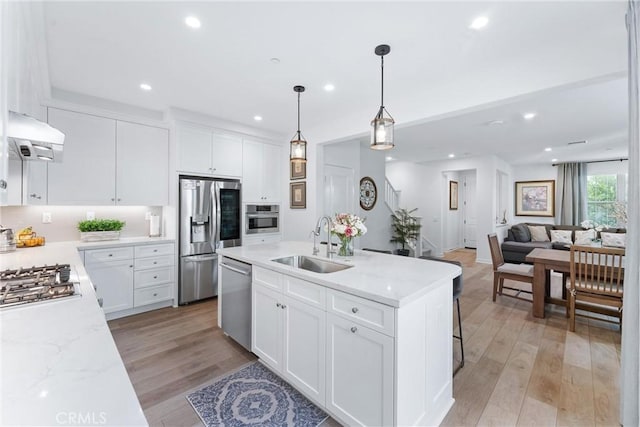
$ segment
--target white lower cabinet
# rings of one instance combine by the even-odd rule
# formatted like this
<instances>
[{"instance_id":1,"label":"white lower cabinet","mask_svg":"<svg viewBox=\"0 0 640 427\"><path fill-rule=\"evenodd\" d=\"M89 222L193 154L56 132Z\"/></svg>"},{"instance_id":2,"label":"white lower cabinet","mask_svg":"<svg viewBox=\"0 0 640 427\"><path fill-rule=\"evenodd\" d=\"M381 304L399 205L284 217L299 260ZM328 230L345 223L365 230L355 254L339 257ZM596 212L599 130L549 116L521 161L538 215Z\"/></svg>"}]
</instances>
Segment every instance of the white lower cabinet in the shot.
<instances>
[{"instance_id":1,"label":"white lower cabinet","mask_svg":"<svg viewBox=\"0 0 640 427\"><path fill-rule=\"evenodd\" d=\"M252 351L265 363L342 423L348 425L386 426L399 425L439 425L453 404L452 391L452 320L451 279L444 279L432 284L428 292L399 308L393 307L254 265L252 289Z\"/></svg>"},{"instance_id":2,"label":"white lower cabinet","mask_svg":"<svg viewBox=\"0 0 640 427\"><path fill-rule=\"evenodd\" d=\"M327 387L326 406L328 410L350 425L385 426L393 425L393 399L394 339L354 322L333 314L327 314Z\"/></svg>"},{"instance_id":3,"label":"white lower cabinet","mask_svg":"<svg viewBox=\"0 0 640 427\"><path fill-rule=\"evenodd\" d=\"M145 307L160 303L173 301L173 284L175 280L174 261L174 243L159 243L159 244L116 247L105 249L89 249L84 251L85 267L90 278L96 289L96 293L103 302L102 309L109 319L116 318L145 311Z\"/></svg>"},{"instance_id":4,"label":"white lower cabinet","mask_svg":"<svg viewBox=\"0 0 640 427\"><path fill-rule=\"evenodd\" d=\"M316 306L320 304L317 298L325 293L322 287L311 284L312 289L309 295L301 295L290 290L297 285L288 283L290 278L277 273L267 273L262 277L262 269L254 267L254 277L252 289L252 351L265 363L280 374L298 389L323 406L325 398L325 365L326 313ZM263 285L257 278L264 277L271 282Z\"/></svg>"}]
</instances>

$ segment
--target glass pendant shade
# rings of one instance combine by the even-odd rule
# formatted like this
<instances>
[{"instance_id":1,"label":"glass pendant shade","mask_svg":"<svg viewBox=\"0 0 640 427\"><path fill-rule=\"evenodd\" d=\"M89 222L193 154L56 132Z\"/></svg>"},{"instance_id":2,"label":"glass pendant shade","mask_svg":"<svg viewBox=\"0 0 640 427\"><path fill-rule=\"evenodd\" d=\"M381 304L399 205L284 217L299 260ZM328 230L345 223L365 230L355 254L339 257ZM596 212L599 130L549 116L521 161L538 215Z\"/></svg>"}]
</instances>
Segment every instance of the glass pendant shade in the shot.
<instances>
[{"instance_id":1,"label":"glass pendant shade","mask_svg":"<svg viewBox=\"0 0 640 427\"><path fill-rule=\"evenodd\" d=\"M290 142L290 160L296 162L303 162L303 163L307 161L306 156L306 151L307 143L299 132L297 132L293 139Z\"/></svg>"},{"instance_id":2,"label":"glass pendant shade","mask_svg":"<svg viewBox=\"0 0 640 427\"><path fill-rule=\"evenodd\" d=\"M303 137L300 130L300 94L306 90L304 86L297 85L293 88L297 95L297 125L298 125L296 133L290 142L290 161L292 162L305 163L307 160L306 151L307 145L307 141Z\"/></svg>"},{"instance_id":3,"label":"glass pendant shade","mask_svg":"<svg viewBox=\"0 0 640 427\"><path fill-rule=\"evenodd\" d=\"M378 150L386 150L394 147L394 119L389 114L384 107L380 107L379 111L375 118L371 122L372 127L371 132L370 148Z\"/></svg>"}]
</instances>

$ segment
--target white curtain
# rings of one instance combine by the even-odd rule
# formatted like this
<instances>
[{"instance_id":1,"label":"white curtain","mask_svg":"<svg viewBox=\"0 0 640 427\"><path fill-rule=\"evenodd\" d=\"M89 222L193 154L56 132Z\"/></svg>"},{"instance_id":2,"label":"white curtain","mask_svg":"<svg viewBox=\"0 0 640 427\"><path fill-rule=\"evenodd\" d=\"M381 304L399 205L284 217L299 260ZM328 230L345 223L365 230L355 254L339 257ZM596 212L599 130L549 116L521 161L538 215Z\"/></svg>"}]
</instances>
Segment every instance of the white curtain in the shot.
<instances>
[{"instance_id":1,"label":"white curtain","mask_svg":"<svg viewBox=\"0 0 640 427\"><path fill-rule=\"evenodd\" d=\"M639 409L640 402L639 387L640 374L639 367L640 349L639 332L640 326L639 317L640 293L638 289L640 282L639 256L640 251L640 123L639 94L638 90L640 65L638 48L640 40L640 5L638 0L629 0L627 15L629 67L629 171L627 241L625 269L625 279L623 321L621 371L621 423L625 426L640 426Z\"/></svg>"},{"instance_id":2,"label":"white curtain","mask_svg":"<svg viewBox=\"0 0 640 427\"><path fill-rule=\"evenodd\" d=\"M587 218L587 172L585 163L565 163L558 165L557 182L557 206L556 223L564 225L578 225Z\"/></svg>"}]
</instances>

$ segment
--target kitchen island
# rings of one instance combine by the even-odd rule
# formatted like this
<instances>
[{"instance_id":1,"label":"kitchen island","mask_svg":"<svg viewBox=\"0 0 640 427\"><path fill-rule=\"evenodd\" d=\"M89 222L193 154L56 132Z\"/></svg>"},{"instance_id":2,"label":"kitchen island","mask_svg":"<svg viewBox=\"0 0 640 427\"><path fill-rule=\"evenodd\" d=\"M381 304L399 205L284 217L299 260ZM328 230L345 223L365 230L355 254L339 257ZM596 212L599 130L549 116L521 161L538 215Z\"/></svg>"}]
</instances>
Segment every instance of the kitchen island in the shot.
<instances>
[{"instance_id":1,"label":"kitchen island","mask_svg":"<svg viewBox=\"0 0 640 427\"><path fill-rule=\"evenodd\" d=\"M4 270L46 264L71 264L73 272L71 279L79 282L80 295L55 300L4 308L0 312L0 367L0 425L112 425L145 426L147 422L113 339L92 285L78 253L78 247L83 249L107 246L111 244L150 244L161 242L162 239L135 238L103 243L62 242L48 243L42 247L19 249L15 252L0 254L0 268Z\"/></svg>"},{"instance_id":2,"label":"kitchen island","mask_svg":"<svg viewBox=\"0 0 640 427\"><path fill-rule=\"evenodd\" d=\"M313 272L273 260L295 256L311 256L310 262L326 260L322 255L327 248L321 245L319 255L312 256L312 244L303 242L282 242L278 243L221 249L222 258L230 258L252 264L252 350L263 362L340 422L351 425L438 425L452 406L452 280L461 273L460 267L450 264L357 250L352 257L334 257L335 268L349 267L332 273ZM228 308L223 297L219 302L219 313Z\"/></svg>"}]
</instances>

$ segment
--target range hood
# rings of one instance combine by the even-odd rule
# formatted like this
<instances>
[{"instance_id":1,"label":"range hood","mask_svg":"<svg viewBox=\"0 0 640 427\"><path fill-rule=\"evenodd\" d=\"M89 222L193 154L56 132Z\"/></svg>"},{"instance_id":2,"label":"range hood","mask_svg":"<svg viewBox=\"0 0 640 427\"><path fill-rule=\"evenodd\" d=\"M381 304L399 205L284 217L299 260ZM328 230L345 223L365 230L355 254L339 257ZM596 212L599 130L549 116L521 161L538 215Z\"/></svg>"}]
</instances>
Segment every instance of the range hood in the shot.
<instances>
[{"instance_id":1,"label":"range hood","mask_svg":"<svg viewBox=\"0 0 640 427\"><path fill-rule=\"evenodd\" d=\"M65 135L60 131L45 123L27 115L9 111L7 136L10 144L14 144L17 152L23 160L47 161L62 162L63 146Z\"/></svg>"}]
</instances>

